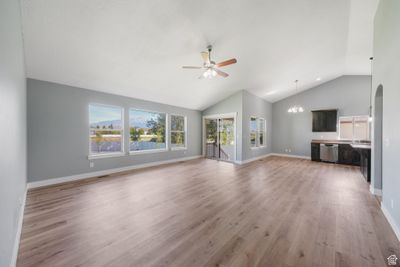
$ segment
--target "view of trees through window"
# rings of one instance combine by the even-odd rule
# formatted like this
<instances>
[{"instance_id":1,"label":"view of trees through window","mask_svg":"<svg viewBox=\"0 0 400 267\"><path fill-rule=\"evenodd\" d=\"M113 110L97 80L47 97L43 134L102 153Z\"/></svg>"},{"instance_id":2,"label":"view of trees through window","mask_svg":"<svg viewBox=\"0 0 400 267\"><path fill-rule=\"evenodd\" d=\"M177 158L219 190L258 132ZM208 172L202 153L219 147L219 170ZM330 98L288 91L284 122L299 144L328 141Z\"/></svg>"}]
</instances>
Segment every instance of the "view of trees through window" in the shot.
<instances>
[{"instance_id":1,"label":"view of trees through window","mask_svg":"<svg viewBox=\"0 0 400 267\"><path fill-rule=\"evenodd\" d=\"M252 117L250 119L250 146L253 147L262 147L266 145L266 124L265 119L262 118Z\"/></svg>"},{"instance_id":2,"label":"view of trees through window","mask_svg":"<svg viewBox=\"0 0 400 267\"><path fill-rule=\"evenodd\" d=\"M185 140L186 136L185 129L185 117L183 116L175 115L171 115L171 147L174 148L181 148L185 147Z\"/></svg>"},{"instance_id":3,"label":"view of trees through window","mask_svg":"<svg viewBox=\"0 0 400 267\"><path fill-rule=\"evenodd\" d=\"M232 119L221 119L220 124L220 141L221 145L226 146L230 145L234 145L234 120Z\"/></svg>"},{"instance_id":4,"label":"view of trees through window","mask_svg":"<svg viewBox=\"0 0 400 267\"><path fill-rule=\"evenodd\" d=\"M257 118L255 117L251 117L250 122L250 143L251 147L256 147L256 143L257 127Z\"/></svg>"},{"instance_id":5,"label":"view of trees through window","mask_svg":"<svg viewBox=\"0 0 400 267\"><path fill-rule=\"evenodd\" d=\"M132 109L131 108L129 112L130 138L130 143L129 147L130 151L139 151L157 149L166 149L166 114L164 113L152 112Z\"/></svg>"},{"instance_id":6,"label":"view of trees through window","mask_svg":"<svg viewBox=\"0 0 400 267\"><path fill-rule=\"evenodd\" d=\"M259 134L258 138L259 140L259 144L260 146L264 146L266 132L265 134L265 120L261 118L259 120L259 125L258 130Z\"/></svg>"},{"instance_id":7,"label":"view of trees through window","mask_svg":"<svg viewBox=\"0 0 400 267\"><path fill-rule=\"evenodd\" d=\"M90 154L97 154L117 152L122 152L123 150L122 141L123 139L122 128L123 130L122 121L123 108L101 105L89 105L89 114L90 136Z\"/></svg>"}]
</instances>

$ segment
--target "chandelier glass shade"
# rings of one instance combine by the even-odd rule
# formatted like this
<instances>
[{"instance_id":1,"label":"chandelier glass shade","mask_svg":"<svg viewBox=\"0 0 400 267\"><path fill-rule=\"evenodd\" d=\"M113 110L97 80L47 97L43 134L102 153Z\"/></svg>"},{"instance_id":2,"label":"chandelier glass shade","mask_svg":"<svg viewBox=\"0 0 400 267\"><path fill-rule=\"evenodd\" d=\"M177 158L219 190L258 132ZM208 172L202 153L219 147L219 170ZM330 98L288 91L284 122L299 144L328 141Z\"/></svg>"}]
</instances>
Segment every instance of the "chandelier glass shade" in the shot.
<instances>
[{"instance_id":1,"label":"chandelier glass shade","mask_svg":"<svg viewBox=\"0 0 400 267\"><path fill-rule=\"evenodd\" d=\"M288 112L289 113L300 113L304 112L304 108L302 106L295 104L294 105L289 107ZM295 100L297 103L297 98L298 84L298 80L295 81L296 85L296 95Z\"/></svg>"},{"instance_id":2,"label":"chandelier glass shade","mask_svg":"<svg viewBox=\"0 0 400 267\"><path fill-rule=\"evenodd\" d=\"M300 112L298 113L304 112L304 111L303 107L299 106L295 106L297 105L290 107L288 110L289 113L296 113Z\"/></svg>"}]
</instances>

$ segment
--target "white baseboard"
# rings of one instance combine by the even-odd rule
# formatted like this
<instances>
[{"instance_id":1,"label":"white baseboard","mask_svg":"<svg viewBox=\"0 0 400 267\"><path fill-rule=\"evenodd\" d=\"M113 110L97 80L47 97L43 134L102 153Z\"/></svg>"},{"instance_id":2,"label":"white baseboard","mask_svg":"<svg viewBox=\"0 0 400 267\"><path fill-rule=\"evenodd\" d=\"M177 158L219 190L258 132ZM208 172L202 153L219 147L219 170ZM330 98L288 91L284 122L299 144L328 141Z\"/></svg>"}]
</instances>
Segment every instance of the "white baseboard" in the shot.
<instances>
[{"instance_id":1,"label":"white baseboard","mask_svg":"<svg viewBox=\"0 0 400 267\"><path fill-rule=\"evenodd\" d=\"M311 160L311 157L306 156L294 155L290 154L272 153L268 153L270 154L261 155L263 156L256 157L242 161L235 161L235 163L240 165L248 163L261 159L272 156L286 157L295 158Z\"/></svg>"},{"instance_id":2,"label":"white baseboard","mask_svg":"<svg viewBox=\"0 0 400 267\"><path fill-rule=\"evenodd\" d=\"M381 209L386 218L393 230L398 240L400 241L400 230L398 226L397 226L395 221L385 206L383 202L381 202Z\"/></svg>"},{"instance_id":3,"label":"white baseboard","mask_svg":"<svg viewBox=\"0 0 400 267\"><path fill-rule=\"evenodd\" d=\"M27 188L25 188L24 196L23 197L20 208L19 216L18 220L17 231L14 242L13 252L11 260L10 267L15 267L17 262L19 247L22 229L23 223L24 212L26 201L27 192Z\"/></svg>"},{"instance_id":4,"label":"white baseboard","mask_svg":"<svg viewBox=\"0 0 400 267\"><path fill-rule=\"evenodd\" d=\"M234 163L241 165L244 164L252 162L258 160L271 156L270 152L269 154L267 154L260 156L249 159L242 161L235 161Z\"/></svg>"},{"instance_id":5,"label":"white baseboard","mask_svg":"<svg viewBox=\"0 0 400 267\"><path fill-rule=\"evenodd\" d=\"M108 175L115 173L132 170L161 165L183 161L186 161L201 158L201 154L196 156L186 157L173 159L169 160L147 163L118 168L109 169L100 171L86 173L69 176L63 177L53 178L35 182L29 182L27 186L28 189L41 187L45 186L58 184L67 182L80 180L99 176Z\"/></svg>"},{"instance_id":6,"label":"white baseboard","mask_svg":"<svg viewBox=\"0 0 400 267\"><path fill-rule=\"evenodd\" d=\"M304 159L311 160L311 157L307 156L295 155L291 154L277 153L272 153L269 155L274 156L286 157L295 158Z\"/></svg>"},{"instance_id":7,"label":"white baseboard","mask_svg":"<svg viewBox=\"0 0 400 267\"><path fill-rule=\"evenodd\" d=\"M380 189L374 188L372 184L370 184L370 192L375 195L382 196L382 190Z\"/></svg>"}]
</instances>

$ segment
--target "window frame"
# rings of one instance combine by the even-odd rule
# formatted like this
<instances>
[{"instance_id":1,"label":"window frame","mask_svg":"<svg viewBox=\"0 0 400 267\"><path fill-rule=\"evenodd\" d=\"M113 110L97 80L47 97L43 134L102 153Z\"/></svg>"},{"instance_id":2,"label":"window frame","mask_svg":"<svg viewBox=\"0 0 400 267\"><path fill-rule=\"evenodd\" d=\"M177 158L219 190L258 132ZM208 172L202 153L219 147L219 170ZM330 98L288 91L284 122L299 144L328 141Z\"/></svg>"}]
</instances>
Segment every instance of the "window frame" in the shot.
<instances>
[{"instance_id":1,"label":"window frame","mask_svg":"<svg viewBox=\"0 0 400 267\"><path fill-rule=\"evenodd\" d=\"M339 131L339 140L350 141L354 142L355 141L371 141L371 126L368 115L358 115L354 116L343 116L339 117L338 121ZM366 119L365 120L367 123L367 138L366 140L362 140L356 139L354 137L355 121L358 118ZM347 120L351 119L352 129L352 138L350 139L341 138L341 120Z\"/></svg>"},{"instance_id":2,"label":"window frame","mask_svg":"<svg viewBox=\"0 0 400 267\"><path fill-rule=\"evenodd\" d=\"M129 155L146 154L154 153L167 152L169 149L169 139L168 135L169 123L169 115L167 112L163 112L151 110L142 109L138 108L129 108L128 111L128 118L129 138L128 147ZM132 110L140 111L144 112L155 113L164 114L165 116L165 148L158 149L138 150L131 151L130 149L130 145L132 141L130 139L130 130L131 126L130 123L131 119L130 112Z\"/></svg>"},{"instance_id":3,"label":"window frame","mask_svg":"<svg viewBox=\"0 0 400 267\"><path fill-rule=\"evenodd\" d=\"M251 149L255 149L266 148L267 146L266 137L267 133L267 129L266 125L267 123L265 118L261 117L254 116L250 116L249 133L250 143L250 147ZM256 123L256 129L255 131L251 130L251 125L252 119L255 119ZM251 137L252 133L255 133L256 137L255 143L254 146L251 142ZM263 133L263 143L261 146L260 141L260 133ZM260 129L260 123L261 119L263 121L264 129Z\"/></svg>"},{"instance_id":4,"label":"window frame","mask_svg":"<svg viewBox=\"0 0 400 267\"><path fill-rule=\"evenodd\" d=\"M169 114L169 117L171 121L169 129L170 139L169 137L170 144L170 148L172 151L179 150L187 150L187 116L178 114L171 114L173 113ZM172 134L173 132L177 132L179 133L183 132L184 134L184 146L182 147L173 147L172 144ZM178 131L172 130L172 116L181 117L185 118L184 119L184 131Z\"/></svg>"},{"instance_id":5,"label":"window frame","mask_svg":"<svg viewBox=\"0 0 400 267\"><path fill-rule=\"evenodd\" d=\"M257 132L258 137L257 139L258 143L258 147L261 148L266 147L266 120L264 118L260 117L259 119L258 117ZM260 145L260 135L261 131L263 134L263 143L264 144ZM263 126L264 126L263 128L265 129L259 129L261 119L263 122Z\"/></svg>"},{"instance_id":6,"label":"window frame","mask_svg":"<svg viewBox=\"0 0 400 267\"><path fill-rule=\"evenodd\" d=\"M113 157L120 157L125 156L125 111L124 107L120 106L107 104L99 103L89 103L87 107L88 109L88 137L89 143L88 148L89 152L88 155L88 159L106 158ZM115 152L108 152L96 153L94 154L91 149L91 129L92 131L90 124L90 107L92 106L96 106L108 108L116 108L121 109L121 128L120 132L121 138L121 151Z\"/></svg>"},{"instance_id":7,"label":"window frame","mask_svg":"<svg viewBox=\"0 0 400 267\"><path fill-rule=\"evenodd\" d=\"M251 149L255 149L258 148L258 118L255 116L250 116L249 131L249 141L250 147ZM251 129L252 119L255 119L256 127L256 129L254 131ZM252 137L251 139L252 133L255 133L255 142L253 146L252 142Z\"/></svg>"}]
</instances>

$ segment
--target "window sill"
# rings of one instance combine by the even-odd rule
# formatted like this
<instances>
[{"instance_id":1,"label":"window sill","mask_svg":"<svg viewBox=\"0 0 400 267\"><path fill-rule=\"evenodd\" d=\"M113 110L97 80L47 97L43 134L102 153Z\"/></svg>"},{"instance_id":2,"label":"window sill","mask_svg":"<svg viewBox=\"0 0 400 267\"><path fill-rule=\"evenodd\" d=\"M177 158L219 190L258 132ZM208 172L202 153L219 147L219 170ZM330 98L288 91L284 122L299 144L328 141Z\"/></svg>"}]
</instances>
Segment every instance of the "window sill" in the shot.
<instances>
[{"instance_id":1,"label":"window sill","mask_svg":"<svg viewBox=\"0 0 400 267\"><path fill-rule=\"evenodd\" d=\"M88 156L88 160L98 159L107 158L118 157L122 157L126 155L124 152L120 152L116 153L106 153L95 155L90 155Z\"/></svg>"},{"instance_id":2,"label":"window sill","mask_svg":"<svg viewBox=\"0 0 400 267\"><path fill-rule=\"evenodd\" d=\"M267 148L267 147L265 144L264 146L252 147L249 149L254 150L255 150Z\"/></svg>"},{"instance_id":3,"label":"window sill","mask_svg":"<svg viewBox=\"0 0 400 267\"><path fill-rule=\"evenodd\" d=\"M131 151L130 150L129 155L133 155L148 154L157 153L166 152L169 150L167 149L153 149L151 150L143 150Z\"/></svg>"},{"instance_id":4,"label":"window sill","mask_svg":"<svg viewBox=\"0 0 400 267\"><path fill-rule=\"evenodd\" d=\"M171 152L172 151L187 150L187 147L175 147L171 148Z\"/></svg>"}]
</instances>

